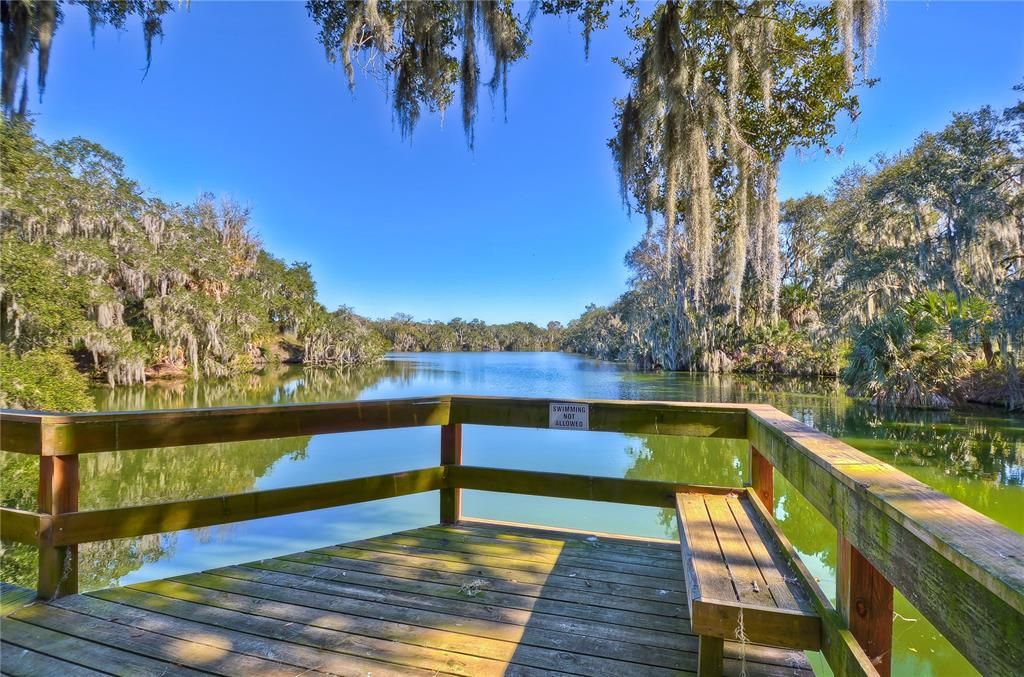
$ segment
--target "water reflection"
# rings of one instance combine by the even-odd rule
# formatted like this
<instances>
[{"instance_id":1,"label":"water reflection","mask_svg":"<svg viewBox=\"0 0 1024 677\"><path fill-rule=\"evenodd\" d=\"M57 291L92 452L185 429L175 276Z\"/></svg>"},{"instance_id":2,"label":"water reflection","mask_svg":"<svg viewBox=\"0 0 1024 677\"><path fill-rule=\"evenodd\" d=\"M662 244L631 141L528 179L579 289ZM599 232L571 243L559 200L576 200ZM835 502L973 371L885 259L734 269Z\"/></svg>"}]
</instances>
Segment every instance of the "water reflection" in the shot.
<instances>
[{"instance_id":1,"label":"water reflection","mask_svg":"<svg viewBox=\"0 0 1024 677\"><path fill-rule=\"evenodd\" d=\"M144 387L96 389L99 410L135 410L403 397L449 393L547 397L768 403L901 469L1015 530L1024 533L1024 420L990 408L961 412L880 412L847 397L835 381L793 378L637 373L621 365L554 353L403 354L370 368L327 370L277 367L243 378L159 383ZM99 454L83 456L81 506L87 509L174 500L325 481L437 464L438 431L423 428ZM172 575L366 537L437 521L437 496L424 495L219 527L90 545L82 548L82 589L90 589ZM469 464L683 482L739 486L746 474L747 448L739 441L466 426L464 459ZM673 538L675 515L657 509L468 492L464 504L468 515ZM830 524L780 478L776 482L775 516L827 593L833 590L836 533ZM897 621L897 669L963 675L969 668L926 621ZM0 453L3 505L34 508L38 465L32 458ZM5 548L0 578L34 587L35 553L31 548ZM921 617L900 598L896 610L907 619Z\"/></svg>"}]
</instances>

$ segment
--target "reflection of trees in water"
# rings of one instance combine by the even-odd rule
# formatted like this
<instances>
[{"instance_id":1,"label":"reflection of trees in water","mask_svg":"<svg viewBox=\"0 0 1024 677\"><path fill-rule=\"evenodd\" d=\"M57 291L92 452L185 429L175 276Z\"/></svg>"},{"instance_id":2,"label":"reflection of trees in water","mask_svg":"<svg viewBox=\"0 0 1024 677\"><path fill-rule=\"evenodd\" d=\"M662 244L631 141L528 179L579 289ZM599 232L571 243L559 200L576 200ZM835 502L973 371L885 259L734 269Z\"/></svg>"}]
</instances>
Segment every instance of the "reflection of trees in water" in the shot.
<instances>
[{"instance_id":1,"label":"reflection of trees in water","mask_svg":"<svg viewBox=\"0 0 1024 677\"><path fill-rule=\"evenodd\" d=\"M81 457L81 484L80 509L86 510L181 500L249 491L281 458L301 459L306 455L310 436L242 442L222 443L160 449L87 454ZM156 409L352 399L388 375L390 368L382 364L364 368L326 369L279 368L231 379L172 382L148 387L125 387L99 391L97 397L99 410ZM81 590L103 588L145 564L171 554L176 544L175 533L87 544L80 547ZM0 453L0 477L3 487L2 505L35 510L38 478L38 458L18 454ZM35 547L5 543L0 568L0 579L28 587L35 587L36 553Z\"/></svg>"},{"instance_id":2,"label":"reflection of trees in water","mask_svg":"<svg viewBox=\"0 0 1024 677\"><path fill-rule=\"evenodd\" d=\"M854 446L885 461L897 464L935 467L947 476L980 480L998 485L1021 486L1024 473L1024 420L995 416L987 412L878 411L867 405L859 404L847 409L843 417L822 428L825 432L844 439Z\"/></svg>"},{"instance_id":3,"label":"reflection of trees in water","mask_svg":"<svg viewBox=\"0 0 1024 677\"><path fill-rule=\"evenodd\" d=\"M628 478L723 486L742 486L747 476L748 448L746 440L725 440L702 438L647 435L629 435L627 452L634 462L624 475ZM778 512L779 524L801 552L820 556L822 560L834 568L835 562L836 532L826 519L785 481L776 484L777 500L784 508ZM665 528L666 535L673 539L676 534L676 519L674 510L665 509L660 512L659 521Z\"/></svg>"},{"instance_id":4,"label":"reflection of trees in water","mask_svg":"<svg viewBox=\"0 0 1024 677\"><path fill-rule=\"evenodd\" d=\"M125 411L132 410L206 407L332 401L355 399L363 391L385 378L394 376L400 370L393 362L382 362L371 365L343 368L307 368L283 365L270 366L263 370L230 378L164 381L155 381L145 386L99 388L94 391L98 411Z\"/></svg>"},{"instance_id":5,"label":"reflection of trees in water","mask_svg":"<svg viewBox=\"0 0 1024 677\"><path fill-rule=\"evenodd\" d=\"M651 435L627 435L630 442L626 452L633 460L633 464L625 473L625 478L721 486L741 486L745 475L747 462L747 446L745 441ZM675 514L673 510L663 509L658 518L670 537L675 535Z\"/></svg>"},{"instance_id":6,"label":"reflection of trees in water","mask_svg":"<svg viewBox=\"0 0 1024 677\"><path fill-rule=\"evenodd\" d=\"M960 411L877 410L864 401L847 397L836 380L789 377L758 377L736 374L677 375L631 373L624 376L620 386L620 397L628 399L654 399L687 401L768 403L803 422L888 462L935 467L948 476L978 479L1005 485L1024 486L1024 419L1014 418L990 408Z\"/></svg>"}]
</instances>

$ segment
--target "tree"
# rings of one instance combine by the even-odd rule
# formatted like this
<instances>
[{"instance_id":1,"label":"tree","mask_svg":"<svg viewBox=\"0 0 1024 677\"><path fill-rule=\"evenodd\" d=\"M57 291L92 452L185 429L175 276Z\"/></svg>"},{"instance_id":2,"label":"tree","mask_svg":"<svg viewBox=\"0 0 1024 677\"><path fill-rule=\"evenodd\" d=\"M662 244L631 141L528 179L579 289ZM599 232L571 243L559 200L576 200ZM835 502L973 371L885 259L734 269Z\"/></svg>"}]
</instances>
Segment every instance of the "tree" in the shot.
<instances>
[{"instance_id":1,"label":"tree","mask_svg":"<svg viewBox=\"0 0 1024 677\"><path fill-rule=\"evenodd\" d=\"M144 382L148 372L222 376L251 369L281 357L282 344L303 346L284 357L323 365L377 360L384 353L384 343L365 322L331 316L316 299L316 288L306 263L285 264L267 253L250 229L248 208L207 194L190 205L169 205L144 195L138 184L125 175L122 159L99 146L79 138L47 144L35 137L26 121L10 121L0 128L2 187L0 191L0 255L4 261L0 284L0 341L16 358L25 358L30 351L76 355L112 385Z\"/></svg>"},{"instance_id":2,"label":"tree","mask_svg":"<svg viewBox=\"0 0 1024 677\"><path fill-rule=\"evenodd\" d=\"M0 4L0 23L2 27L2 109L8 117L24 117L27 111L29 59L33 52L37 53L38 87L40 98L45 89L51 47L54 35L62 19L62 4L81 4L87 8L93 33L99 25L109 25L121 30L130 17L137 16L141 20L145 45L147 71L151 62L153 39L163 35L162 20L164 15L173 10L174 3L169 0L108 0L98 1L76 0L6 0ZM17 95L19 79L21 83L20 99Z\"/></svg>"}]
</instances>

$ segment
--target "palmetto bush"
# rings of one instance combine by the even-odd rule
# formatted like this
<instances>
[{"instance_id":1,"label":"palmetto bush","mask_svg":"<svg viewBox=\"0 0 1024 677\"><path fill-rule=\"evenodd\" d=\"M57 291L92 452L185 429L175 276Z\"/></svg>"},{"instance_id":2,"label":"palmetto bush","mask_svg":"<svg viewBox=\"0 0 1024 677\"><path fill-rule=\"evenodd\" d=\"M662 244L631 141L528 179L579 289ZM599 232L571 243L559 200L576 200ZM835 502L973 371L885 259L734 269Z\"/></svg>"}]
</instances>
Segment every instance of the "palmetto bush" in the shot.
<instances>
[{"instance_id":1,"label":"palmetto bush","mask_svg":"<svg viewBox=\"0 0 1024 677\"><path fill-rule=\"evenodd\" d=\"M855 340L849 363L842 375L851 395L869 397L875 405L935 409L948 408L963 398L963 381L971 369L971 355L967 346L954 338L950 326L959 313L953 295L928 292L892 310L869 324Z\"/></svg>"}]
</instances>

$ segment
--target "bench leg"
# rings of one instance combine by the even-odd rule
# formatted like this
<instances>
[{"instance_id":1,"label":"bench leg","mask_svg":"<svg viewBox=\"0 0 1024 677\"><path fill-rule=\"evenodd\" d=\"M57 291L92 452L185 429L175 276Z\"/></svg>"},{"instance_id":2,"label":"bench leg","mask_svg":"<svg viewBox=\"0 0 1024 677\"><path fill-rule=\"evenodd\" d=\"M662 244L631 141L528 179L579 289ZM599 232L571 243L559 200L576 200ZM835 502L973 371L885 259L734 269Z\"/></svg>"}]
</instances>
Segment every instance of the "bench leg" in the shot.
<instances>
[{"instance_id":1,"label":"bench leg","mask_svg":"<svg viewBox=\"0 0 1024 677\"><path fill-rule=\"evenodd\" d=\"M698 675L701 677L720 677L723 673L723 652L724 640L721 638L702 635L699 638L698 665Z\"/></svg>"}]
</instances>

